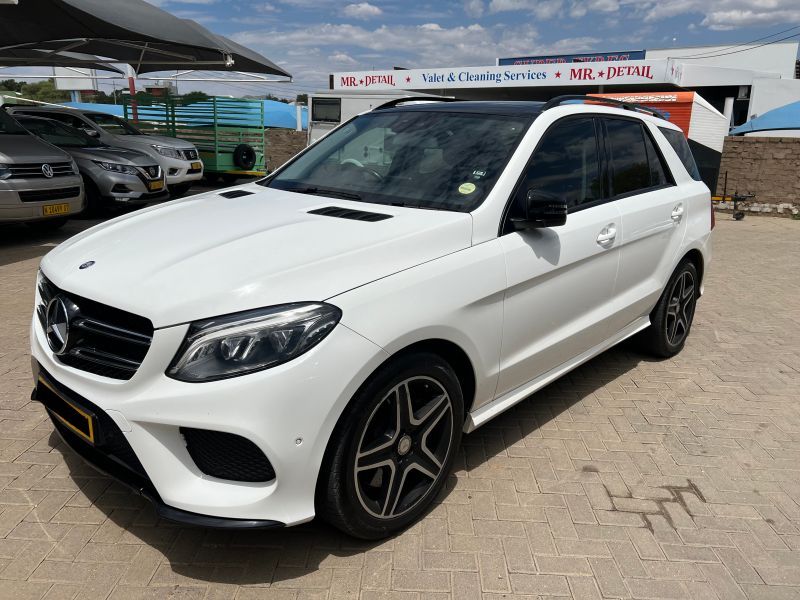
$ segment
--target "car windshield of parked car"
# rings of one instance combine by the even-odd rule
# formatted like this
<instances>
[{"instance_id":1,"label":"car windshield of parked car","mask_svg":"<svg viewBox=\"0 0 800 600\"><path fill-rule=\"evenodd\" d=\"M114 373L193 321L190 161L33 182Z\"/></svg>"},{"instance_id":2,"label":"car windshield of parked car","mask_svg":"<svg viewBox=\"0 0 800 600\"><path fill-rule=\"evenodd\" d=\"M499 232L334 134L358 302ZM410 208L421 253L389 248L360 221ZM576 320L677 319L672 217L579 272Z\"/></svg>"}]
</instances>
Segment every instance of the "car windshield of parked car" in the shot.
<instances>
[{"instance_id":1,"label":"car windshield of parked car","mask_svg":"<svg viewBox=\"0 0 800 600\"><path fill-rule=\"evenodd\" d=\"M91 113L84 115L87 117L108 133L116 135L143 135L142 132L131 125L125 120L112 115L101 113Z\"/></svg>"},{"instance_id":2,"label":"car windshield of parked car","mask_svg":"<svg viewBox=\"0 0 800 600\"><path fill-rule=\"evenodd\" d=\"M265 186L291 191L386 204L467 212L481 204L491 190L534 117L418 110L369 112L333 131L278 173L262 182Z\"/></svg>"},{"instance_id":3,"label":"car windshield of parked car","mask_svg":"<svg viewBox=\"0 0 800 600\"><path fill-rule=\"evenodd\" d=\"M53 120L37 118L20 118L19 121L27 130L44 140L56 146L81 148L102 146L103 144L94 138L77 129Z\"/></svg>"},{"instance_id":4,"label":"car windshield of parked car","mask_svg":"<svg viewBox=\"0 0 800 600\"><path fill-rule=\"evenodd\" d=\"M24 128L19 125L12 117L7 114L4 110L0 109L0 134L10 134L14 135L25 134L27 133Z\"/></svg>"}]
</instances>

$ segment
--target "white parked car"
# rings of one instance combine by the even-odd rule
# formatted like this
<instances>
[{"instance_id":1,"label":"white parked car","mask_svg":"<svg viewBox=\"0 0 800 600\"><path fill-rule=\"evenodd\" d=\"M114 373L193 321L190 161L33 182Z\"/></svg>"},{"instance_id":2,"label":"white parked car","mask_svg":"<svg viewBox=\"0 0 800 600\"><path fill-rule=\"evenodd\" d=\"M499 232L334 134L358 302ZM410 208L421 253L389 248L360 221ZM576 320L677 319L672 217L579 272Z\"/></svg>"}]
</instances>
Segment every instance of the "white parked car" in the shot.
<instances>
[{"instance_id":1,"label":"white parked car","mask_svg":"<svg viewBox=\"0 0 800 600\"><path fill-rule=\"evenodd\" d=\"M319 515L355 537L380 538L411 524L432 504L448 476L462 437L582 363L636 333L653 354L667 358L681 351L688 335L708 263L713 219L709 190L700 180L684 136L676 126L641 110L614 108L594 99L590 104L487 102L390 103L345 123L262 181L149 208L96 226L56 247L42 260L31 336L36 392L65 441L89 462L147 495L163 517L210 526L263 527L299 524Z\"/></svg>"}]
</instances>

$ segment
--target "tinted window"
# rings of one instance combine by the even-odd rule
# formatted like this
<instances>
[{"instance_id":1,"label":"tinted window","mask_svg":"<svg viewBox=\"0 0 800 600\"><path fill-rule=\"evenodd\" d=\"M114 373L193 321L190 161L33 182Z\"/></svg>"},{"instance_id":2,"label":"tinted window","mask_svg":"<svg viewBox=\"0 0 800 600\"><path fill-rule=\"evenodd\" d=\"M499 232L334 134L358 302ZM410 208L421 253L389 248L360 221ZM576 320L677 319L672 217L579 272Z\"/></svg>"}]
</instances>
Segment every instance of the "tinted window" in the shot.
<instances>
[{"instance_id":1,"label":"tinted window","mask_svg":"<svg viewBox=\"0 0 800 600\"><path fill-rule=\"evenodd\" d=\"M570 207L599 200L603 197L602 186L598 156L598 146L593 118L568 119L556 125L546 132L533 156L522 191L523 197L530 188L565 199Z\"/></svg>"},{"instance_id":2,"label":"tinted window","mask_svg":"<svg viewBox=\"0 0 800 600\"><path fill-rule=\"evenodd\" d=\"M0 107L0 134L26 134L27 132L12 118Z\"/></svg>"},{"instance_id":3,"label":"tinted window","mask_svg":"<svg viewBox=\"0 0 800 600\"><path fill-rule=\"evenodd\" d=\"M70 126L78 128L86 128L87 126L82 120L72 115L58 112L47 112L38 111L29 113L32 116L37 116L55 120Z\"/></svg>"},{"instance_id":4,"label":"tinted window","mask_svg":"<svg viewBox=\"0 0 800 600\"><path fill-rule=\"evenodd\" d=\"M655 145L647 131L644 131L644 137L647 154L650 173L650 187L656 187L666 185L672 183L671 178L668 174L668 169L656 148Z\"/></svg>"},{"instance_id":5,"label":"tinted window","mask_svg":"<svg viewBox=\"0 0 800 600\"><path fill-rule=\"evenodd\" d=\"M102 145L99 141L87 135L80 130L69 126L54 120L39 118L29 118L21 117L19 121L26 129L37 136L54 145L61 147L96 147Z\"/></svg>"},{"instance_id":6,"label":"tinted window","mask_svg":"<svg viewBox=\"0 0 800 600\"><path fill-rule=\"evenodd\" d=\"M701 181L701 177L687 141L683 133L672 129L658 127L664 135L686 168L690 176L697 181Z\"/></svg>"},{"instance_id":7,"label":"tinted window","mask_svg":"<svg viewBox=\"0 0 800 600\"><path fill-rule=\"evenodd\" d=\"M650 170L643 132L640 123L635 121L616 119L606 119L606 125L610 154L610 160L612 171L612 189L614 195L626 194L650 188Z\"/></svg>"},{"instance_id":8,"label":"tinted window","mask_svg":"<svg viewBox=\"0 0 800 600\"><path fill-rule=\"evenodd\" d=\"M124 120L113 115L102 113L87 113L87 117L108 133L116 135L143 135L140 131L128 123Z\"/></svg>"},{"instance_id":9,"label":"tinted window","mask_svg":"<svg viewBox=\"0 0 800 600\"><path fill-rule=\"evenodd\" d=\"M511 116L488 114L415 110L386 110L366 113L330 133L261 185L302 193L335 196L370 202L468 212L480 205L495 184L532 120L530 115Z\"/></svg>"}]
</instances>

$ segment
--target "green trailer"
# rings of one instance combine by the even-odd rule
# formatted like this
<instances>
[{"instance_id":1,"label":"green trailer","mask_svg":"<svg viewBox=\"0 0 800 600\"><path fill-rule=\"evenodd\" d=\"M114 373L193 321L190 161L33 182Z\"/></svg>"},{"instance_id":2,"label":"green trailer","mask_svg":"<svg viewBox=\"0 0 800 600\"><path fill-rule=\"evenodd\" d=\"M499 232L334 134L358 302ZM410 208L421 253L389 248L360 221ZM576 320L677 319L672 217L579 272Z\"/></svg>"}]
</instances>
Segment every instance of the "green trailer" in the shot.
<instances>
[{"instance_id":1,"label":"green trailer","mask_svg":"<svg viewBox=\"0 0 800 600\"><path fill-rule=\"evenodd\" d=\"M135 100L124 98L124 117L145 133L175 137L194 143L204 163L204 172L208 179L234 180L241 177L259 177L266 174L265 151L264 105L262 101L223 97L211 97L205 100L186 102L179 98L144 97L138 94Z\"/></svg>"}]
</instances>

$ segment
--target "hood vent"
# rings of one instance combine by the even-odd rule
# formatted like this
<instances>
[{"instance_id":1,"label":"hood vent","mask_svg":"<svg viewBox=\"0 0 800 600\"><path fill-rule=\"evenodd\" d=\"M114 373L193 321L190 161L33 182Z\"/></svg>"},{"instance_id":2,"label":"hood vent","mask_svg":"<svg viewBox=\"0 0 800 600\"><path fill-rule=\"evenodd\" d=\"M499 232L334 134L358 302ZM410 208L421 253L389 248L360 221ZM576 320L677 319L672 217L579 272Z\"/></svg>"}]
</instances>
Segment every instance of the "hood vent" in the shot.
<instances>
[{"instance_id":1,"label":"hood vent","mask_svg":"<svg viewBox=\"0 0 800 600\"><path fill-rule=\"evenodd\" d=\"M392 215L368 212L331 206L308 211L308 214L312 214L361 221L374 222L392 218Z\"/></svg>"},{"instance_id":2,"label":"hood vent","mask_svg":"<svg viewBox=\"0 0 800 600\"><path fill-rule=\"evenodd\" d=\"M219 195L226 198L235 198L254 194L253 192L242 189L236 189L224 192L220 192Z\"/></svg>"}]
</instances>

